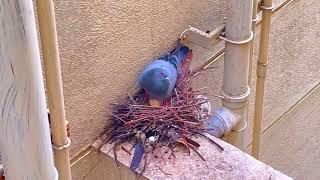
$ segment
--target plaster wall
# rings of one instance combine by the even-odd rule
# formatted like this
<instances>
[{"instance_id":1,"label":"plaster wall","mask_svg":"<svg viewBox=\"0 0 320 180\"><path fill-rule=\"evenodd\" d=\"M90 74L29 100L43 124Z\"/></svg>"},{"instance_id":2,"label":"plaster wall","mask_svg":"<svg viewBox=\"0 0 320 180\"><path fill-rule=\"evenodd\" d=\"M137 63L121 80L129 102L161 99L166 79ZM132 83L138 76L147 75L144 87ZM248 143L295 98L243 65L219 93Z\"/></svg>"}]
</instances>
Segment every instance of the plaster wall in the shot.
<instances>
[{"instance_id":1,"label":"plaster wall","mask_svg":"<svg viewBox=\"0 0 320 180\"><path fill-rule=\"evenodd\" d=\"M320 140L319 127L320 129L320 89L319 85L320 81L320 66L319 61L320 43L320 2L315 0L295 0L273 17L272 32L270 42L270 67L266 84L266 97L263 126L264 130L262 137L261 160L279 170L296 179L302 179L315 180L320 178L319 168L320 158L319 144ZM289 107L294 105L302 97L303 101L297 105L295 109L287 113ZM313 89L316 85L317 89ZM307 98L303 97L307 95Z\"/></svg>"},{"instance_id":2,"label":"plaster wall","mask_svg":"<svg viewBox=\"0 0 320 180\"><path fill-rule=\"evenodd\" d=\"M127 95L136 86L136 78L141 69L152 59L172 48L178 35L190 25L203 30L212 30L223 22L226 10L225 2L221 0L192 1L170 0L158 1L138 0L133 2L126 0L117 1L113 0L102 1L98 0L82 0L76 1L64 0L55 2L58 36L59 41L67 120L71 122L71 135L72 141L71 156L93 141L101 131L106 122L110 102L117 102ZM320 30L319 2L315 0L296 0L273 16L270 40L270 62L266 84L266 88L263 130L273 126L275 121L320 81L320 66L318 62L320 49ZM208 87L207 92L211 96L214 108L220 105L220 100L212 95L218 95L222 85L223 69L223 59L212 66L217 67L208 72L207 76L200 76L194 82L195 87ZM194 46L194 59L192 66L196 66L208 59L215 51L223 46L222 42L210 50ZM263 147L270 150L269 146L276 146L281 142L285 146L287 142L269 134L269 141L264 141ZM250 126L252 122L255 90L255 78L253 78L252 92L250 107ZM263 159L278 169L275 157L270 155L264 155ZM255 53L258 49L259 33L256 37ZM288 129L297 129L294 125L288 122ZM253 70L254 75L257 57L256 52ZM310 155L311 151L301 154L301 157ZM252 139L248 132L248 146ZM280 126L275 126L276 131L281 131ZM281 170L289 172L284 165ZM306 129L313 129L311 123ZM267 149L263 154L272 153ZM297 143L296 148L303 147ZM282 1L278 0L276 6ZM289 121L288 118L281 121ZM302 158L297 160L302 162Z\"/></svg>"},{"instance_id":3,"label":"plaster wall","mask_svg":"<svg viewBox=\"0 0 320 180\"><path fill-rule=\"evenodd\" d=\"M136 78L140 70L152 59L172 48L179 34L190 25L206 30L211 30L223 22L225 11L224 1L220 0L203 1L195 3L191 0L184 1L176 0L155 1L141 0L132 2L127 0L117 1L113 0L103 1L95 0L91 1L85 0L76 1L65 0L55 2L58 38L59 41L66 110L66 116L71 124L71 134L72 142L71 155L75 154L82 147L91 142L100 132L107 121L107 114L110 102L117 102L127 95L136 84ZM213 53L207 50L195 52L197 59L205 59Z\"/></svg>"}]
</instances>

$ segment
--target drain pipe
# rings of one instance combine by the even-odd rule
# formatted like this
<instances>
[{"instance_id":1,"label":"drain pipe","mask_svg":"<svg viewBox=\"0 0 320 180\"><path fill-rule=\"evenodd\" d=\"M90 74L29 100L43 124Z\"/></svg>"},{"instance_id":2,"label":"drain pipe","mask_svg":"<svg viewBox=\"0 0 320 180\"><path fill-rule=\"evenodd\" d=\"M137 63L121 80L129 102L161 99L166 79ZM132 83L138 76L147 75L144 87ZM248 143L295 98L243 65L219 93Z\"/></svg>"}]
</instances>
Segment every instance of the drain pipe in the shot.
<instances>
[{"instance_id":1,"label":"drain pipe","mask_svg":"<svg viewBox=\"0 0 320 180\"><path fill-rule=\"evenodd\" d=\"M253 34L251 30L252 18L253 0L240 1L238 0L229 0L227 3L227 13L225 37L221 37L219 38L225 41L225 52L224 71L223 84L221 94L223 96L222 101L223 106L231 111L234 115L236 120L236 124L226 136L226 140L244 151L246 148L246 137L247 115L248 98L250 94L250 89L248 85L249 64L250 52L250 42L253 38Z\"/></svg>"},{"instance_id":2,"label":"drain pipe","mask_svg":"<svg viewBox=\"0 0 320 180\"><path fill-rule=\"evenodd\" d=\"M54 165L49 126L46 108L45 94L37 36L35 20L32 0L19 0L14 1L6 0L0 2L0 21L2 24L0 27L0 37L1 41L0 46L0 107L1 111L0 120L0 144L1 158L3 162L5 170L5 179L12 180L30 179L35 180L58 180L58 175Z\"/></svg>"},{"instance_id":3,"label":"drain pipe","mask_svg":"<svg viewBox=\"0 0 320 180\"><path fill-rule=\"evenodd\" d=\"M256 32L256 28L259 17L257 14L258 12L258 0L253 0L253 5L252 22L251 29L253 34L253 38L251 42L250 43L250 51L249 68L249 78L248 76L249 87L251 87L252 83L252 63L253 59L254 45L254 40Z\"/></svg>"},{"instance_id":4,"label":"drain pipe","mask_svg":"<svg viewBox=\"0 0 320 180\"><path fill-rule=\"evenodd\" d=\"M54 9L54 5L52 0L36 0L39 24L39 28L41 40L44 63L46 83L50 116L50 123L52 131L52 140L54 152L55 164L57 168L59 175L59 180L71 180L71 175L69 154L70 140L67 134L67 123L65 119L65 113L63 91L61 73L59 54L57 38L56 26Z\"/></svg>"},{"instance_id":5,"label":"drain pipe","mask_svg":"<svg viewBox=\"0 0 320 180\"><path fill-rule=\"evenodd\" d=\"M257 64L257 82L256 87L255 106L254 117L253 132L252 151L252 155L257 159L259 159L260 147L261 132L262 124L263 109L264 93L264 89L266 72L268 63L268 55L269 35L271 18L272 14L272 10L274 7L272 0L263 0L262 5L259 9L262 9L262 19L260 41L259 56Z\"/></svg>"},{"instance_id":6,"label":"drain pipe","mask_svg":"<svg viewBox=\"0 0 320 180\"><path fill-rule=\"evenodd\" d=\"M209 119L205 121L204 128L207 129L208 133L216 137L220 137L226 135L226 140L232 144L245 151L246 151L246 136L248 100L250 94L249 81L250 42L252 41L254 35L251 30L253 9L253 0L242 1L236 0L228 0L227 7L228 6L225 29L222 25L209 34L207 34L195 28L190 27L181 34L180 37L184 42L191 42L206 48L211 46L216 42L216 38L225 41L225 54L224 69L223 86L221 91L223 107L218 108Z\"/></svg>"}]
</instances>

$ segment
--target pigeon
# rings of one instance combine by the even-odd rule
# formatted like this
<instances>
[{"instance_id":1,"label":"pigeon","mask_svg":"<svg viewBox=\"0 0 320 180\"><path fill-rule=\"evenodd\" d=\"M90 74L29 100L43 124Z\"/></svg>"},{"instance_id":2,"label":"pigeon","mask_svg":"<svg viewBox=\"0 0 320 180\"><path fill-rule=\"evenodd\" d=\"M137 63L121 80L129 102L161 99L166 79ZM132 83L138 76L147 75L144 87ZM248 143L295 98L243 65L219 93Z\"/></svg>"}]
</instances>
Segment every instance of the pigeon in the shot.
<instances>
[{"instance_id":1,"label":"pigeon","mask_svg":"<svg viewBox=\"0 0 320 180\"><path fill-rule=\"evenodd\" d=\"M181 70L181 68L188 53L191 49L184 45L179 42L176 48L172 51L161 56L153 61L144 68L142 72L139 76L139 84L144 90L148 96L150 106L159 107L163 104L166 99L170 97L174 88L176 84L177 79Z\"/></svg>"}]
</instances>

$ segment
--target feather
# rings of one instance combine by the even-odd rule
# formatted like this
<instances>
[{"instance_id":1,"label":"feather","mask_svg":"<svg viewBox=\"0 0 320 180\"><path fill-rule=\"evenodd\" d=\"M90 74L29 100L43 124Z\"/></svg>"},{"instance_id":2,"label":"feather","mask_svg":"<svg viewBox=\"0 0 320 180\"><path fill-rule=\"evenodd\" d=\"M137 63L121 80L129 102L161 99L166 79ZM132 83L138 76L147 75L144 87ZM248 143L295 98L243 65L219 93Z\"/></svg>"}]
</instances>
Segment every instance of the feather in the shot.
<instances>
[{"instance_id":1,"label":"feather","mask_svg":"<svg viewBox=\"0 0 320 180\"><path fill-rule=\"evenodd\" d=\"M135 145L135 149L133 158L131 162L130 168L133 172L134 171L138 168L143 156L144 152L144 146L142 142L139 142Z\"/></svg>"}]
</instances>

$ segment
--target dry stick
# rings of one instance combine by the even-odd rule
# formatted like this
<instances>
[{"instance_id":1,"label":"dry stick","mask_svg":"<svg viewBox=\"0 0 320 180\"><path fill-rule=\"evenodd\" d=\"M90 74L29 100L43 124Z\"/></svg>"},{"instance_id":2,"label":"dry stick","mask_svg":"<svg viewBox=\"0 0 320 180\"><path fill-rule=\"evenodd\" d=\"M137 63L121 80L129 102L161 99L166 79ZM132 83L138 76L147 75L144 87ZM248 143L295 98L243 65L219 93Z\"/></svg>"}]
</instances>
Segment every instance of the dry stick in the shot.
<instances>
[{"instance_id":1,"label":"dry stick","mask_svg":"<svg viewBox=\"0 0 320 180\"><path fill-rule=\"evenodd\" d=\"M161 167L157 165L156 167L163 173L166 175L173 175L173 174L165 172L164 170L160 168Z\"/></svg>"},{"instance_id":2,"label":"dry stick","mask_svg":"<svg viewBox=\"0 0 320 180\"><path fill-rule=\"evenodd\" d=\"M175 150L174 152L174 148L173 144L169 144L172 146L170 146L171 150L171 153L169 157L167 158L170 159L171 157L172 155L175 159L176 157L174 154Z\"/></svg>"},{"instance_id":3,"label":"dry stick","mask_svg":"<svg viewBox=\"0 0 320 180\"><path fill-rule=\"evenodd\" d=\"M110 113L111 115L125 123L127 122L123 120L123 119L112 113Z\"/></svg>"},{"instance_id":4,"label":"dry stick","mask_svg":"<svg viewBox=\"0 0 320 180\"><path fill-rule=\"evenodd\" d=\"M136 103L132 97L129 93L127 93L131 101L136 105Z\"/></svg>"},{"instance_id":5,"label":"dry stick","mask_svg":"<svg viewBox=\"0 0 320 180\"><path fill-rule=\"evenodd\" d=\"M191 154L190 147L187 142L184 142L180 140L176 141L180 143L183 145L187 148L189 156Z\"/></svg>"},{"instance_id":6,"label":"dry stick","mask_svg":"<svg viewBox=\"0 0 320 180\"><path fill-rule=\"evenodd\" d=\"M187 137L184 137L187 143L190 144L191 144L196 147L200 147L200 144L199 144L193 140Z\"/></svg>"},{"instance_id":7,"label":"dry stick","mask_svg":"<svg viewBox=\"0 0 320 180\"><path fill-rule=\"evenodd\" d=\"M133 150L137 143L137 139L134 144L133 142L133 145L130 150L131 152Z\"/></svg>"},{"instance_id":8,"label":"dry stick","mask_svg":"<svg viewBox=\"0 0 320 180\"><path fill-rule=\"evenodd\" d=\"M139 176L138 179L140 179L145 171L146 171L148 163L147 158L147 156L144 156L145 162L142 170L141 171Z\"/></svg>"},{"instance_id":9,"label":"dry stick","mask_svg":"<svg viewBox=\"0 0 320 180\"><path fill-rule=\"evenodd\" d=\"M136 118L136 116L132 109L130 108L129 107L129 112L127 113L130 113L130 111L135 118ZM131 97L129 93L128 94L128 95L133 103L136 105L136 103L132 97Z\"/></svg>"},{"instance_id":10,"label":"dry stick","mask_svg":"<svg viewBox=\"0 0 320 180\"><path fill-rule=\"evenodd\" d=\"M115 133L112 134L113 138L116 142L114 148L114 150L120 139L124 140L127 138L133 138L131 137L125 137L129 135L122 132L131 132L132 134L135 128L147 127L144 132L149 131L155 131L160 134L160 138L157 141L157 145L155 148L159 148L157 146L166 147L171 149L171 155L168 157L171 158L171 156L175 157L174 152L174 143L171 138L166 135L165 131L172 127L176 129L181 129L176 131L185 137L188 135L192 135L195 133L190 130L194 129L195 132L204 136L201 131L197 125L202 122L197 119L195 115L200 105L207 102L202 99L193 99L198 95L204 94L198 92L206 88L192 90L190 85L190 81L184 81L183 86L176 88L173 97L171 97L172 102L169 107L161 107L157 108L145 105L140 105L141 101L142 94L138 94L133 97L129 94L128 95L130 99L126 103L119 106L117 114L113 114L115 118L114 121L121 120L119 121L125 122L126 126L118 126L113 128ZM169 138L169 141L167 145L160 145L164 138ZM191 148L205 161L202 155L190 144L189 148ZM207 138L213 143L223 150L223 148L212 140L205 136ZM152 125L160 127L153 130L150 126ZM183 128L180 127L182 122L183 124ZM150 115L149 119L145 117ZM120 109L123 109L123 114ZM134 109L135 114L132 113ZM145 169L147 164L145 162ZM115 153L115 158L117 157Z\"/></svg>"},{"instance_id":11,"label":"dry stick","mask_svg":"<svg viewBox=\"0 0 320 180\"><path fill-rule=\"evenodd\" d=\"M132 105L130 106L137 107L143 107L153 109L160 109L163 107L156 107L144 105Z\"/></svg>"},{"instance_id":12,"label":"dry stick","mask_svg":"<svg viewBox=\"0 0 320 180\"><path fill-rule=\"evenodd\" d=\"M132 124L136 122L141 121L141 120L149 118L150 117L146 116L135 120L128 121L125 121L125 125Z\"/></svg>"},{"instance_id":13,"label":"dry stick","mask_svg":"<svg viewBox=\"0 0 320 180\"><path fill-rule=\"evenodd\" d=\"M116 140L116 141L113 148L114 154L114 158L117 166L120 168L119 162L117 158L116 147L119 140Z\"/></svg>"},{"instance_id":14,"label":"dry stick","mask_svg":"<svg viewBox=\"0 0 320 180\"><path fill-rule=\"evenodd\" d=\"M208 139L211 143L215 144L221 151L224 151L224 148L219 144L212 139L207 136L206 135L202 133L197 131L197 133Z\"/></svg>"},{"instance_id":15,"label":"dry stick","mask_svg":"<svg viewBox=\"0 0 320 180\"><path fill-rule=\"evenodd\" d=\"M123 146L121 146L122 151L123 150L130 155L132 155L132 153Z\"/></svg>"},{"instance_id":16,"label":"dry stick","mask_svg":"<svg viewBox=\"0 0 320 180\"><path fill-rule=\"evenodd\" d=\"M203 161L206 161L204 157L192 146L189 146L190 148L194 150Z\"/></svg>"}]
</instances>

